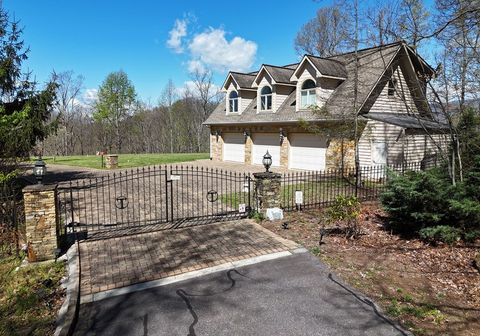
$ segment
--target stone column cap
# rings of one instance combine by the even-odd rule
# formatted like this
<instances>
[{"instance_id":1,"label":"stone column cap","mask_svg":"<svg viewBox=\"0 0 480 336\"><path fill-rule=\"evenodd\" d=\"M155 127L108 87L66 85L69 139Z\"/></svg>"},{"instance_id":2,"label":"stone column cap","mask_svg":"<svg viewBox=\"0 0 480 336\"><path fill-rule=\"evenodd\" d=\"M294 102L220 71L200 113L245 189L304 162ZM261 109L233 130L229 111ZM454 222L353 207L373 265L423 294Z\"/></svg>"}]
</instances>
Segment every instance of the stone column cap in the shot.
<instances>
[{"instance_id":1,"label":"stone column cap","mask_svg":"<svg viewBox=\"0 0 480 336\"><path fill-rule=\"evenodd\" d=\"M36 192L53 191L57 189L58 185L59 184L35 184L33 185L29 185L22 189L23 194L24 193L29 192Z\"/></svg>"},{"instance_id":2,"label":"stone column cap","mask_svg":"<svg viewBox=\"0 0 480 336\"><path fill-rule=\"evenodd\" d=\"M281 178L282 176L282 174L278 173L270 172L260 172L256 173L253 173L254 177L258 179L264 179Z\"/></svg>"}]
</instances>

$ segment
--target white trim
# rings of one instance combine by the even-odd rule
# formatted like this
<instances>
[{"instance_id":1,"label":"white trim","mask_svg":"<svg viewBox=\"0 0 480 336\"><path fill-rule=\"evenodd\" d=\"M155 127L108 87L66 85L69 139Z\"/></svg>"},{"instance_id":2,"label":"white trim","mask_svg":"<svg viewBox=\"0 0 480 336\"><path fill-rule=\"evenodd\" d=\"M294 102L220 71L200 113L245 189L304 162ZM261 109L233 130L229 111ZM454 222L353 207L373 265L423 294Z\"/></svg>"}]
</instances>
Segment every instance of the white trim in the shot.
<instances>
[{"instance_id":1,"label":"white trim","mask_svg":"<svg viewBox=\"0 0 480 336\"><path fill-rule=\"evenodd\" d=\"M261 75L263 69L269 76L272 82L271 85L277 84L274 79L273 77L268 71L265 66L266 65L262 65L256 76L253 81L252 86L252 87L257 88L259 87L257 81L257 79L261 78Z\"/></svg>"}]
</instances>

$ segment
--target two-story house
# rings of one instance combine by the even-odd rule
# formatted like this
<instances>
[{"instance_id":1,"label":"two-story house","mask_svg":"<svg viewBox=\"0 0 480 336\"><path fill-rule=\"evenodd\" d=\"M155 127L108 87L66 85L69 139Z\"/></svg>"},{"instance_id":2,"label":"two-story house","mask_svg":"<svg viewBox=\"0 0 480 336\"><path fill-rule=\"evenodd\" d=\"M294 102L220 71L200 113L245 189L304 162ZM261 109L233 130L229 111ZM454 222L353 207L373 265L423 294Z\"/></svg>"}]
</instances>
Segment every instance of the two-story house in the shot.
<instances>
[{"instance_id":1,"label":"two-story house","mask_svg":"<svg viewBox=\"0 0 480 336\"><path fill-rule=\"evenodd\" d=\"M254 164L261 164L263 156L268 151L272 155L273 165L293 169L322 170L353 165L355 134L358 140L358 152L361 165L392 164L421 161L425 156L435 154L439 143L445 144L444 140L448 127L435 121L426 98L426 83L435 71L403 41L383 46L359 50L356 55L352 52L324 58L309 55L305 55L300 62L283 66L264 65L257 71L249 73L230 72L222 87L226 97L204 123L210 128L211 159L215 160Z\"/></svg>"}]
</instances>

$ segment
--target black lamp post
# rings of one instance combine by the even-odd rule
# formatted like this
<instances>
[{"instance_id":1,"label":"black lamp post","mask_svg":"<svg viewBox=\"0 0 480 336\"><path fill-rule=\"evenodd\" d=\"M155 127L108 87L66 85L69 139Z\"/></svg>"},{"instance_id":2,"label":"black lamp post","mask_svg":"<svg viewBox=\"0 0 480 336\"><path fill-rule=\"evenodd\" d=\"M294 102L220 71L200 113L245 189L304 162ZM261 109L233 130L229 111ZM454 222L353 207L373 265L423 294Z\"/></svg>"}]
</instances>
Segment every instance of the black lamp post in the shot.
<instances>
[{"instance_id":1,"label":"black lamp post","mask_svg":"<svg viewBox=\"0 0 480 336\"><path fill-rule=\"evenodd\" d=\"M39 157L36 161L33 170L33 174L37 180L38 184L42 184L43 177L46 175L47 170L45 162Z\"/></svg>"},{"instance_id":2,"label":"black lamp post","mask_svg":"<svg viewBox=\"0 0 480 336\"><path fill-rule=\"evenodd\" d=\"M269 172L269 169L272 164L272 157L267 150L266 154L263 157L263 158L262 162L266 170L266 172Z\"/></svg>"}]
</instances>

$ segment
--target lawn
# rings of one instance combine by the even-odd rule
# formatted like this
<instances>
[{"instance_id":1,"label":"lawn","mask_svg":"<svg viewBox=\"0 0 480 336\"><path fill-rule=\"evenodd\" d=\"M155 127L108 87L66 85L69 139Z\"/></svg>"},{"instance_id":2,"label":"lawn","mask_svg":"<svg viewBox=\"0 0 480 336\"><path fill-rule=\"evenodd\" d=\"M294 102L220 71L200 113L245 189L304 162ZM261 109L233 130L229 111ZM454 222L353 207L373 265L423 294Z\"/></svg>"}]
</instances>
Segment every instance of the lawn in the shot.
<instances>
[{"instance_id":1,"label":"lawn","mask_svg":"<svg viewBox=\"0 0 480 336\"><path fill-rule=\"evenodd\" d=\"M177 163L198 160L210 158L208 153L163 153L161 154L119 154L119 168L127 168L144 166ZM82 156L58 156L54 157L50 156L44 157L43 160L48 164L56 164L83 167L102 169L101 156L93 155L84 155Z\"/></svg>"},{"instance_id":2,"label":"lawn","mask_svg":"<svg viewBox=\"0 0 480 336\"><path fill-rule=\"evenodd\" d=\"M58 310L62 303L63 291L60 287L60 279L65 275L65 267L64 262L54 262L43 264L31 265L17 269L22 259L14 255L9 256L2 253L0 257L0 336L29 335L52 335L55 329L55 323Z\"/></svg>"},{"instance_id":3,"label":"lawn","mask_svg":"<svg viewBox=\"0 0 480 336\"><path fill-rule=\"evenodd\" d=\"M336 180L329 180L317 182L309 182L287 183L282 183L280 199L281 199L282 207L287 208L295 208L295 191L302 191L304 204L318 204L333 201L337 195L347 195L354 194L354 189L351 184L338 179ZM247 194L244 192L231 193L220 195L219 198L224 204L231 206L234 208L238 208L239 203L247 203ZM252 205L253 203L253 186L252 188Z\"/></svg>"}]
</instances>

